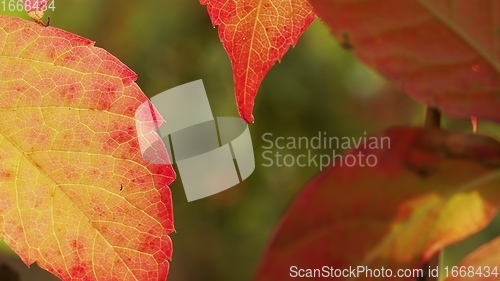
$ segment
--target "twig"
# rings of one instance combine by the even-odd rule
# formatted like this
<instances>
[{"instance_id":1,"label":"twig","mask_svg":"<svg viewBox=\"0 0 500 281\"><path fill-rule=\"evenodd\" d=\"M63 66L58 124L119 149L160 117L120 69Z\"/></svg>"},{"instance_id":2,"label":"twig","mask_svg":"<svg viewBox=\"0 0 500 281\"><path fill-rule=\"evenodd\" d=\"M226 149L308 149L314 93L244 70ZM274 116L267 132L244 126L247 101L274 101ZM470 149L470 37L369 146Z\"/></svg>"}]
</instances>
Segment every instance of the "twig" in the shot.
<instances>
[{"instance_id":1,"label":"twig","mask_svg":"<svg viewBox=\"0 0 500 281\"><path fill-rule=\"evenodd\" d=\"M435 108L429 107L427 107L426 115L425 120L425 127L430 128L440 128L441 122L441 114L439 110Z\"/></svg>"},{"instance_id":2,"label":"twig","mask_svg":"<svg viewBox=\"0 0 500 281\"><path fill-rule=\"evenodd\" d=\"M417 281L439 281L440 279L441 271L440 273L440 268L442 259L442 255L443 251L441 250L435 254L431 259L424 264L422 268L424 275L424 276L419 277L418 276ZM433 276L430 275L435 275Z\"/></svg>"}]
</instances>

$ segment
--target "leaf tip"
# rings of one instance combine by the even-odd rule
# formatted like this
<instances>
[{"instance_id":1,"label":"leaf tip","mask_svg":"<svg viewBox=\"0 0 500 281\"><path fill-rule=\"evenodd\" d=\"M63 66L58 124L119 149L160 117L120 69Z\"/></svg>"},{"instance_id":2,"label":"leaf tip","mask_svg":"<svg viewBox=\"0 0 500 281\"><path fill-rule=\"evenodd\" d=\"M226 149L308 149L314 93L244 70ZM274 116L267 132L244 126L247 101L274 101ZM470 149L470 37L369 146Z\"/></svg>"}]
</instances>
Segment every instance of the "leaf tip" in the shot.
<instances>
[{"instance_id":1,"label":"leaf tip","mask_svg":"<svg viewBox=\"0 0 500 281\"><path fill-rule=\"evenodd\" d=\"M477 130L477 117L475 116L471 116L472 129L474 134L476 134Z\"/></svg>"},{"instance_id":2,"label":"leaf tip","mask_svg":"<svg viewBox=\"0 0 500 281\"><path fill-rule=\"evenodd\" d=\"M253 124L255 121L255 119L252 113L250 112L244 112L240 110L240 115L243 120L247 123L249 124Z\"/></svg>"}]
</instances>

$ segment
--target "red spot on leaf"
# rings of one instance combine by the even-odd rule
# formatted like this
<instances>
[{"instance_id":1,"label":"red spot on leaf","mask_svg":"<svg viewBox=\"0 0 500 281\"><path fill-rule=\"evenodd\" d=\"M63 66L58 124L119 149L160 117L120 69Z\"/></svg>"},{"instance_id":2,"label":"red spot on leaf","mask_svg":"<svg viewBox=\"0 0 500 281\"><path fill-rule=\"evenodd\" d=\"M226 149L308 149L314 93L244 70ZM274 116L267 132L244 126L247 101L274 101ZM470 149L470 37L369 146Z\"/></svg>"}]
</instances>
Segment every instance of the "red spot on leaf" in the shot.
<instances>
[{"instance_id":1,"label":"red spot on leaf","mask_svg":"<svg viewBox=\"0 0 500 281\"><path fill-rule=\"evenodd\" d=\"M79 252L80 251L84 249L84 245L80 242L77 240L73 240L71 243L72 248L77 251Z\"/></svg>"},{"instance_id":2,"label":"red spot on leaf","mask_svg":"<svg viewBox=\"0 0 500 281\"><path fill-rule=\"evenodd\" d=\"M117 98L118 91L117 87L110 82L95 82L91 96L91 102L93 105L93 107L99 110L109 110L113 101Z\"/></svg>"},{"instance_id":3,"label":"red spot on leaf","mask_svg":"<svg viewBox=\"0 0 500 281\"><path fill-rule=\"evenodd\" d=\"M81 280L86 280L90 281L91 279L90 277L86 277L87 273L85 266L81 265L76 265L69 269L70 275L74 278L84 278Z\"/></svg>"},{"instance_id":4,"label":"red spot on leaf","mask_svg":"<svg viewBox=\"0 0 500 281\"><path fill-rule=\"evenodd\" d=\"M20 93L24 92L30 87L24 83L26 82L13 82L16 83L13 87L15 90L16 91Z\"/></svg>"},{"instance_id":5,"label":"red spot on leaf","mask_svg":"<svg viewBox=\"0 0 500 281\"><path fill-rule=\"evenodd\" d=\"M148 177L147 176L144 176L140 177L136 177L131 180L132 183L136 183L141 184L146 183L148 181Z\"/></svg>"},{"instance_id":6,"label":"red spot on leaf","mask_svg":"<svg viewBox=\"0 0 500 281\"><path fill-rule=\"evenodd\" d=\"M12 178L12 174L10 172L3 169L1 169L0 172L0 181L9 180Z\"/></svg>"},{"instance_id":7,"label":"red spot on leaf","mask_svg":"<svg viewBox=\"0 0 500 281\"><path fill-rule=\"evenodd\" d=\"M52 47L48 47L46 52L47 56L48 59L50 60L54 60L56 57L57 53L56 49Z\"/></svg>"},{"instance_id":8,"label":"red spot on leaf","mask_svg":"<svg viewBox=\"0 0 500 281\"><path fill-rule=\"evenodd\" d=\"M161 242L160 238L152 234L146 234L141 240L141 242L139 248L140 251L149 252L150 249L157 249L161 248L159 247Z\"/></svg>"},{"instance_id":9,"label":"red spot on leaf","mask_svg":"<svg viewBox=\"0 0 500 281\"><path fill-rule=\"evenodd\" d=\"M64 171L65 180L69 181L70 182L77 180L80 176L76 169L73 167L69 167L71 166L67 167L66 167Z\"/></svg>"},{"instance_id":10,"label":"red spot on leaf","mask_svg":"<svg viewBox=\"0 0 500 281\"><path fill-rule=\"evenodd\" d=\"M48 132L42 128L38 127L34 128L36 129L31 130L28 136L29 141L30 141L34 144L39 145L43 145L49 142L50 136L49 132Z\"/></svg>"},{"instance_id":11,"label":"red spot on leaf","mask_svg":"<svg viewBox=\"0 0 500 281\"><path fill-rule=\"evenodd\" d=\"M84 241L87 239L83 238L81 239L75 239L71 241L70 245L73 250L72 256L74 260L73 265L69 270L70 276L73 278L81 278L81 280L92 280L91 276L92 269L90 265L82 260L85 255L86 251L86 247Z\"/></svg>"},{"instance_id":12,"label":"red spot on leaf","mask_svg":"<svg viewBox=\"0 0 500 281\"><path fill-rule=\"evenodd\" d=\"M76 84L71 84L73 85L63 86L59 89L60 96L61 94L61 99L69 103L71 103L78 102L82 93L83 93L83 89L79 86Z\"/></svg>"},{"instance_id":13,"label":"red spot on leaf","mask_svg":"<svg viewBox=\"0 0 500 281\"><path fill-rule=\"evenodd\" d=\"M105 145L110 148L114 148L123 143L129 142L130 141L135 138L136 138L135 134L136 134L135 128L131 126L126 127L119 130L111 131L109 139L106 141Z\"/></svg>"},{"instance_id":14,"label":"red spot on leaf","mask_svg":"<svg viewBox=\"0 0 500 281\"><path fill-rule=\"evenodd\" d=\"M104 217L106 215L106 211L100 206L99 205L95 205L93 208L94 213L98 216L100 217Z\"/></svg>"}]
</instances>

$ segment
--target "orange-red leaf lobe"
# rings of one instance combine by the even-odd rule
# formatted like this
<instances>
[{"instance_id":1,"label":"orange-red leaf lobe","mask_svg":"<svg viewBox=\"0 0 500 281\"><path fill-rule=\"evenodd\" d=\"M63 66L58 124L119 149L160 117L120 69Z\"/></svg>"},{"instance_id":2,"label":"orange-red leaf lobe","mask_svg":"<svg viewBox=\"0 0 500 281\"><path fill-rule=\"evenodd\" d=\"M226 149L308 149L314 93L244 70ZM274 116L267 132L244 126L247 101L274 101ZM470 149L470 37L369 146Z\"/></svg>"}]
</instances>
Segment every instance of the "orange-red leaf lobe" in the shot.
<instances>
[{"instance_id":1,"label":"orange-red leaf lobe","mask_svg":"<svg viewBox=\"0 0 500 281\"><path fill-rule=\"evenodd\" d=\"M229 57L233 69L234 87L239 114L247 122L252 123L254 119L252 113L257 92L265 76L274 64L282 58L291 45L295 45L301 35L313 21L315 17L309 4L306 0L266 0L262 1L254 0L200 0L201 4L206 5L211 19L214 26L219 26L219 37Z\"/></svg>"}]
</instances>

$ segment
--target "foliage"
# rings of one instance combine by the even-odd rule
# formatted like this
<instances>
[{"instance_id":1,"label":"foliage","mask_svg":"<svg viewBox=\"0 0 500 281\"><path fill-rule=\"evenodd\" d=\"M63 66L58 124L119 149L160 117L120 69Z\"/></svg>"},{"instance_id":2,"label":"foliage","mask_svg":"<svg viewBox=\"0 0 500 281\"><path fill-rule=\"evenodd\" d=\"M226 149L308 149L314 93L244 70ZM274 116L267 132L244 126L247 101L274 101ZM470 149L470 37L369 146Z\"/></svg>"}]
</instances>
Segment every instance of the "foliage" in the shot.
<instances>
[{"instance_id":1,"label":"foliage","mask_svg":"<svg viewBox=\"0 0 500 281\"><path fill-rule=\"evenodd\" d=\"M468 236L484 227L497 211L498 195L494 190L499 180L499 144L494 139L436 129L436 122L432 128L421 129L407 127L385 131L395 145L389 150L373 151L381 160L376 167L331 167L305 186L289 209L267 251L256 276L257 280L285 280L292 264L306 266L332 265L339 267L363 265L392 268L421 268L446 246ZM204 0L213 24L218 25L220 38L232 64L235 94L240 116L248 122L253 122L254 99L262 81L275 61L280 61L290 45L294 45L313 19L312 9L330 28L342 47L389 78L408 95L453 117L487 119L498 122L499 68L498 33L494 24L500 13L492 1L449 1L447 6L441 2L421 0L317 1L264 0L260 1L229 0L225 1ZM287 58L277 69L286 75L275 85L264 80L262 87L270 99L256 107L257 116L262 115L269 131L273 125L286 132L282 125L288 117L290 125L304 122L310 131L348 123L352 131L363 117L366 123L380 127L402 122L405 113L400 103L385 104L382 99L375 119L365 115L369 106L377 103L353 103L340 95L330 98L318 85L332 89L327 65L310 51L306 59ZM276 207L270 192L257 191L229 191L229 206L234 206L234 201L268 210L282 208L286 198ZM464 260L461 265L497 265L499 257L494 252L497 243L493 241ZM202 244L207 253L206 261L216 258L221 243L202 227L210 243ZM121 5L113 0L109 9L122 19L140 4ZM210 47L190 44L177 49L188 48L188 54L201 53L206 57L220 58L220 54L210 53ZM292 173L283 176L272 174L277 197L283 198L283 187ZM263 214L252 226L260 229L270 216L251 207L253 214ZM339 78L355 71L346 67L339 67L335 82L344 87ZM123 49L120 41L113 52L132 53L136 45L129 44ZM245 211L225 218L240 219L252 224ZM101 42L105 42L114 27L104 25ZM170 55L171 60L191 61L192 57ZM223 194L210 201L225 206ZM310 66L306 72L299 69L297 61ZM175 72L183 71L188 63L179 63ZM330 105L327 100L337 102L344 111ZM291 95L270 96L278 90ZM319 49L309 40L308 50ZM331 62L343 61L337 55ZM278 77L278 72L270 72L269 76ZM259 132L266 132L262 127L254 127ZM361 152L355 149L344 156ZM293 62L293 68L287 67L289 59ZM13 73L10 67L1 73ZM396 112L394 116L387 117L388 112ZM263 200L262 193L271 198ZM139 36L150 36L142 31ZM257 186L250 180L248 186ZM296 95L303 88L302 96ZM157 58L151 55L149 62ZM499 137L496 131L490 135ZM286 109L277 111L278 106ZM317 112L327 112L316 116Z\"/></svg>"},{"instance_id":2,"label":"foliage","mask_svg":"<svg viewBox=\"0 0 500 281\"><path fill-rule=\"evenodd\" d=\"M410 268L419 269L444 247L477 232L489 223L497 209L495 189L499 184L499 144L491 139L487 140L496 148L490 149L476 136L450 136L443 131L419 132L416 137L411 129L403 129L395 133L391 131L391 140L397 144L376 157L386 160L371 169L359 163L345 167L338 161L303 190L292 205L264 257L256 280L294 279L290 266L307 269L319 269L326 264L341 269L356 265L392 269ZM427 104L429 108L428 126L439 127L440 120L432 121L436 109L455 117L469 117L500 121L500 64L498 34L495 21L500 15L500 10L490 1L461 1L441 2L421 0L348 1L332 0L310 0L315 12L330 28L342 46L393 81L406 93ZM264 32L256 29L257 25L279 26L281 34L286 32L295 25L280 25L276 23L290 21L302 13L291 13L283 19L275 16L282 6L302 5L289 0L233 1L206 1L218 7L209 6L208 11L216 25L220 16L232 15L230 22L223 22L219 33L232 62L235 81L235 92L240 114L246 121L252 108L238 101L247 97L247 91L238 86L239 75L234 57L241 58L247 52L236 47L241 40L250 40L247 33L235 27L245 26L249 18L258 24L252 25L257 43ZM443 153L453 159L466 158L465 166L448 167L440 157ZM492 165L492 169L472 175L473 165ZM488 187L488 192L480 191L479 196L488 202L477 199L478 193L471 193L471 189ZM254 73L266 73L268 68L246 69ZM383 201L373 200L378 194L391 194ZM413 138L420 139L421 134L427 143L413 143ZM460 177L448 178L456 170L462 171ZM356 155L364 152L355 150L345 157ZM263 37L270 38L277 31L270 31ZM280 60L282 55L275 54L270 60ZM226 36L226 29L231 30L230 36ZM409 280L409 276L399 279Z\"/></svg>"}]
</instances>

